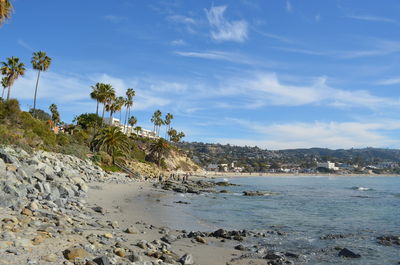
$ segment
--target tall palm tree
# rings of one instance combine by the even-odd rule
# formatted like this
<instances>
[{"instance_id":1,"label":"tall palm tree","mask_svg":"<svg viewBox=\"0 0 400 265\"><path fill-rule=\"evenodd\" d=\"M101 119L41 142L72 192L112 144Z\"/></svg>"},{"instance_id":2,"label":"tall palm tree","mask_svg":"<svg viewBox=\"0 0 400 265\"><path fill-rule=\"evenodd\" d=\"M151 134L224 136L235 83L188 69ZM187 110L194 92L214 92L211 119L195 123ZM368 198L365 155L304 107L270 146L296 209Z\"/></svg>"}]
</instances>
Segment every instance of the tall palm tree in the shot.
<instances>
[{"instance_id":1,"label":"tall palm tree","mask_svg":"<svg viewBox=\"0 0 400 265\"><path fill-rule=\"evenodd\" d=\"M92 86L91 85L92 91L90 94L91 99L97 100L96 101L96 116L98 116L98 111L101 98L101 86L105 84L100 83L96 83L96 85Z\"/></svg>"},{"instance_id":2,"label":"tall palm tree","mask_svg":"<svg viewBox=\"0 0 400 265\"><path fill-rule=\"evenodd\" d=\"M133 126L137 124L137 118L133 116L131 116L128 121L129 125L131 126L130 128L130 132L132 132Z\"/></svg>"},{"instance_id":3,"label":"tall palm tree","mask_svg":"<svg viewBox=\"0 0 400 265\"><path fill-rule=\"evenodd\" d=\"M118 97L117 97L115 101L116 107L116 112L119 112L120 115L119 116L120 124L122 124L122 109L125 104L125 98L120 96Z\"/></svg>"},{"instance_id":4,"label":"tall palm tree","mask_svg":"<svg viewBox=\"0 0 400 265\"><path fill-rule=\"evenodd\" d=\"M107 103L111 101L112 101L113 98L115 98L115 89L109 84L103 84L99 87L101 88L99 94L99 102L103 104L102 119L102 126L103 124L104 116L104 112L106 108Z\"/></svg>"},{"instance_id":5,"label":"tall palm tree","mask_svg":"<svg viewBox=\"0 0 400 265\"><path fill-rule=\"evenodd\" d=\"M133 97L135 96L135 92L132 88L128 88L126 92L126 98L125 105L127 109L126 111L125 120L124 126L128 124L128 118L130 115L130 110L133 105Z\"/></svg>"},{"instance_id":6,"label":"tall palm tree","mask_svg":"<svg viewBox=\"0 0 400 265\"><path fill-rule=\"evenodd\" d=\"M1 62L2 66L0 69L2 75L4 75L7 79L8 92L7 95L7 100L9 100L11 87L18 78L19 76L23 76L25 72L25 66L22 62L21 63L19 58L15 57L10 57L12 58L7 58L7 62Z\"/></svg>"},{"instance_id":7,"label":"tall palm tree","mask_svg":"<svg viewBox=\"0 0 400 265\"><path fill-rule=\"evenodd\" d=\"M33 69L38 70L38 74L36 84L34 96L34 100L33 111L34 116L35 116L36 104L37 91L40 77L40 73L48 70L51 64L52 59L48 56L47 56L45 52L41 51L37 52L34 52L31 61Z\"/></svg>"},{"instance_id":8,"label":"tall palm tree","mask_svg":"<svg viewBox=\"0 0 400 265\"><path fill-rule=\"evenodd\" d=\"M169 132L170 128L171 122L174 117L171 113L167 113L167 115L165 117L164 123L167 127L166 128L165 138L167 138L168 130Z\"/></svg>"},{"instance_id":9,"label":"tall palm tree","mask_svg":"<svg viewBox=\"0 0 400 265\"><path fill-rule=\"evenodd\" d=\"M156 110L153 115L151 119L151 121L154 125L154 132L158 137L159 133L159 130L160 126L164 124L164 122L161 117L162 116L162 112L160 110Z\"/></svg>"},{"instance_id":10,"label":"tall palm tree","mask_svg":"<svg viewBox=\"0 0 400 265\"><path fill-rule=\"evenodd\" d=\"M98 134L94 140L93 145L99 150L104 150L112 157L112 161L113 165L118 155L123 154L123 152L127 152L129 148L129 144L128 137L121 131L119 127L106 127L100 131L99 136Z\"/></svg>"},{"instance_id":11,"label":"tall palm tree","mask_svg":"<svg viewBox=\"0 0 400 265\"><path fill-rule=\"evenodd\" d=\"M3 88L2 94L1 98L4 99L4 94L5 90L8 86L8 79L5 77L3 77L1 81L1 84Z\"/></svg>"},{"instance_id":12,"label":"tall palm tree","mask_svg":"<svg viewBox=\"0 0 400 265\"><path fill-rule=\"evenodd\" d=\"M0 27L4 22L5 20L10 18L13 11L13 7L10 1L8 0L0 0Z\"/></svg>"}]
</instances>

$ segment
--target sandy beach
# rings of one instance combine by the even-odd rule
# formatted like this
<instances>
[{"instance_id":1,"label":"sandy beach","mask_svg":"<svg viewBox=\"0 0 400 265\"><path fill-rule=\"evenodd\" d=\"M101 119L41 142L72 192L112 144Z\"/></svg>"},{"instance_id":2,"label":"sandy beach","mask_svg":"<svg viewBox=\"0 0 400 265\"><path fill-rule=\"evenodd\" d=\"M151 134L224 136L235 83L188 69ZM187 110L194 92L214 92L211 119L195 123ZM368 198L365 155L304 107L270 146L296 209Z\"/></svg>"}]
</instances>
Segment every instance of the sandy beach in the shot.
<instances>
[{"instance_id":1,"label":"sandy beach","mask_svg":"<svg viewBox=\"0 0 400 265\"><path fill-rule=\"evenodd\" d=\"M163 199L167 196L166 191L153 188L152 183L144 182L136 182L127 184L95 184L89 191L87 200L90 206L98 206L102 207L106 210L106 214L97 216L105 221L117 221L121 227L128 227L132 224L139 229L141 233L127 237L128 243L134 245L140 240L145 240L149 242L160 239L163 235L160 230L165 229L169 230L169 234L177 236L182 232L179 230L171 229L165 225L174 221L179 222L179 217L182 212L173 208L178 206L163 203ZM201 243L189 238L184 238L177 241L172 244L174 250L180 257L186 253L192 254L196 265L197 264L218 265L225 264L233 258L241 254L241 252L233 248L237 242L228 240L222 243L220 239L208 238L206 244ZM149 228L150 224L154 228ZM178 222L174 225L179 226ZM243 264L239 262L234 264Z\"/></svg>"}]
</instances>

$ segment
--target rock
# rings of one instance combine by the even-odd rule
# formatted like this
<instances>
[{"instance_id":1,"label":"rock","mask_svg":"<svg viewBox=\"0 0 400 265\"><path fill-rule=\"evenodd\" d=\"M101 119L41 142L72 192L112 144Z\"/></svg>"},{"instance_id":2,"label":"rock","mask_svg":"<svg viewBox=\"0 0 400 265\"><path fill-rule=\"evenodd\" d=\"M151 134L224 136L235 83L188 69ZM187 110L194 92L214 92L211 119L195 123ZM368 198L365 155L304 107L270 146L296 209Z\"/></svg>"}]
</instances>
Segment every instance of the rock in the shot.
<instances>
[{"instance_id":1,"label":"rock","mask_svg":"<svg viewBox=\"0 0 400 265\"><path fill-rule=\"evenodd\" d=\"M243 245L239 244L240 245L236 245L234 248L234 249L242 251L245 251L246 249Z\"/></svg>"},{"instance_id":2,"label":"rock","mask_svg":"<svg viewBox=\"0 0 400 265\"><path fill-rule=\"evenodd\" d=\"M31 211L35 211L39 209L39 207L37 203L35 202L31 202L29 206L29 208Z\"/></svg>"},{"instance_id":3,"label":"rock","mask_svg":"<svg viewBox=\"0 0 400 265\"><path fill-rule=\"evenodd\" d=\"M265 196L274 195L278 195L279 193L274 192L258 191L243 191L243 195L246 196Z\"/></svg>"},{"instance_id":4,"label":"rock","mask_svg":"<svg viewBox=\"0 0 400 265\"><path fill-rule=\"evenodd\" d=\"M193 258L192 255L187 253L188 254L184 254L179 260L179 262L183 265L189 265L193 264L194 260L193 262Z\"/></svg>"},{"instance_id":5,"label":"rock","mask_svg":"<svg viewBox=\"0 0 400 265\"><path fill-rule=\"evenodd\" d=\"M130 260L128 261L135 262L140 262L142 261L142 257L139 255L134 253L126 257Z\"/></svg>"},{"instance_id":6,"label":"rock","mask_svg":"<svg viewBox=\"0 0 400 265\"><path fill-rule=\"evenodd\" d=\"M6 172L6 165L4 161L2 161L4 160L0 158L0 176L4 176Z\"/></svg>"},{"instance_id":7,"label":"rock","mask_svg":"<svg viewBox=\"0 0 400 265\"><path fill-rule=\"evenodd\" d=\"M105 233L103 236L108 239L114 238L112 237L114 236L110 233Z\"/></svg>"},{"instance_id":8,"label":"rock","mask_svg":"<svg viewBox=\"0 0 400 265\"><path fill-rule=\"evenodd\" d=\"M132 234L138 234L139 232L139 231L136 227L132 226L128 228L125 230L125 233Z\"/></svg>"},{"instance_id":9,"label":"rock","mask_svg":"<svg viewBox=\"0 0 400 265\"><path fill-rule=\"evenodd\" d=\"M14 240L14 246L17 247L22 247L27 248L32 246L31 240L24 238L20 238L22 239L18 239Z\"/></svg>"},{"instance_id":10,"label":"rock","mask_svg":"<svg viewBox=\"0 0 400 265\"><path fill-rule=\"evenodd\" d=\"M359 258L362 256L359 254L357 254L350 250L346 248L343 248L338 254L338 256L350 258Z\"/></svg>"},{"instance_id":11,"label":"rock","mask_svg":"<svg viewBox=\"0 0 400 265\"><path fill-rule=\"evenodd\" d=\"M84 249L80 247L75 247L77 248L72 248L64 250L63 253L64 256L67 260L72 261L77 258L82 258L82 259L90 256L90 254Z\"/></svg>"},{"instance_id":12,"label":"rock","mask_svg":"<svg viewBox=\"0 0 400 265\"><path fill-rule=\"evenodd\" d=\"M197 236L196 238L195 236L195 240L200 243L205 244L207 243L207 240L200 236Z\"/></svg>"},{"instance_id":13,"label":"rock","mask_svg":"<svg viewBox=\"0 0 400 265\"><path fill-rule=\"evenodd\" d=\"M97 263L93 261L88 261L84 264L87 265L97 265Z\"/></svg>"},{"instance_id":14,"label":"rock","mask_svg":"<svg viewBox=\"0 0 400 265\"><path fill-rule=\"evenodd\" d=\"M105 212L104 208L103 208L99 206L94 206L96 207L92 207L92 210L98 213L105 214Z\"/></svg>"},{"instance_id":15,"label":"rock","mask_svg":"<svg viewBox=\"0 0 400 265\"><path fill-rule=\"evenodd\" d=\"M58 256L54 254L48 254L50 255L43 256L42 259L43 260L47 262L56 262L58 260Z\"/></svg>"},{"instance_id":16,"label":"rock","mask_svg":"<svg viewBox=\"0 0 400 265\"><path fill-rule=\"evenodd\" d=\"M390 235L388 236L381 236L376 239L378 239L378 243L385 246L398 245L400 245L400 236Z\"/></svg>"},{"instance_id":17,"label":"rock","mask_svg":"<svg viewBox=\"0 0 400 265\"><path fill-rule=\"evenodd\" d=\"M44 238L41 236L37 236L33 239L32 240L32 244L34 245L38 245L44 242Z\"/></svg>"},{"instance_id":18,"label":"rock","mask_svg":"<svg viewBox=\"0 0 400 265\"><path fill-rule=\"evenodd\" d=\"M114 252L117 256L124 257L126 256L126 253L124 249L122 248L116 248L114 251Z\"/></svg>"},{"instance_id":19,"label":"rock","mask_svg":"<svg viewBox=\"0 0 400 265\"><path fill-rule=\"evenodd\" d=\"M21 214L28 216L32 216L33 214L33 213L30 209L26 208L22 208L24 209L21 211Z\"/></svg>"},{"instance_id":20,"label":"rock","mask_svg":"<svg viewBox=\"0 0 400 265\"><path fill-rule=\"evenodd\" d=\"M178 239L177 238L177 237L173 235L168 234L164 236L160 239L163 241L169 244L171 244Z\"/></svg>"},{"instance_id":21,"label":"rock","mask_svg":"<svg viewBox=\"0 0 400 265\"><path fill-rule=\"evenodd\" d=\"M104 256L96 258L92 261L94 262L98 265L111 265L111 263L108 257Z\"/></svg>"}]
</instances>

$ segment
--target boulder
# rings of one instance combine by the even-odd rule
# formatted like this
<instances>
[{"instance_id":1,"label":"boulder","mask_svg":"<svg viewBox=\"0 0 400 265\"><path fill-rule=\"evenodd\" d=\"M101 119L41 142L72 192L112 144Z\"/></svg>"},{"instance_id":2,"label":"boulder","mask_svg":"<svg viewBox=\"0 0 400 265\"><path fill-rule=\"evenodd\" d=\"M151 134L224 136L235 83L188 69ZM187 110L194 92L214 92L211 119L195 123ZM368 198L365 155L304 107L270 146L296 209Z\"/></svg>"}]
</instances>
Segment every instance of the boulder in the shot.
<instances>
[{"instance_id":1,"label":"boulder","mask_svg":"<svg viewBox=\"0 0 400 265\"><path fill-rule=\"evenodd\" d=\"M96 264L101 265L111 265L111 263L108 257L104 256L96 258L93 260Z\"/></svg>"},{"instance_id":2,"label":"boulder","mask_svg":"<svg viewBox=\"0 0 400 265\"><path fill-rule=\"evenodd\" d=\"M77 248L72 248L64 250L63 253L64 256L67 260L72 261L76 259L77 258L86 258L90 256L90 254L84 249L80 247L75 247Z\"/></svg>"},{"instance_id":3,"label":"boulder","mask_svg":"<svg viewBox=\"0 0 400 265\"><path fill-rule=\"evenodd\" d=\"M193 258L191 254L186 253L186 254L183 255L179 260L179 262L183 265L190 265L194 263Z\"/></svg>"},{"instance_id":4,"label":"boulder","mask_svg":"<svg viewBox=\"0 0 400 265\"><path fill-rule=\"evenodd\" d=\"M357 254L350 250L346 248L343 248L338 254L338 256L350 258L359 258L362 256L359 254Z\"/></svg>"}]
</instances>

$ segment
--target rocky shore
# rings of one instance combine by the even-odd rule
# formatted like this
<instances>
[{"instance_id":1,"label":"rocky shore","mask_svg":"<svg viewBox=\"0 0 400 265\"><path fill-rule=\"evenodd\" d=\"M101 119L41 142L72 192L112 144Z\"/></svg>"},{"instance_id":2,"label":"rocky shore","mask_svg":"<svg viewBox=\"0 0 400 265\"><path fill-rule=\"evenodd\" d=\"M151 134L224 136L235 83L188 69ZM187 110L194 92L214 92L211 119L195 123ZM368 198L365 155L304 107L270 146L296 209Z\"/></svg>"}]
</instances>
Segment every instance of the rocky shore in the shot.
<instances>
[{"instance_id":1,"label":"rocky shore","mask_svg":"<svg viewBox=\"0 0 400 265\"><path fill-rule=\"evenodd\" d=\"M231 231L220 229L206 232L202 231L189 231L167 227L163 222L163 211L172 211L171 206L163 204L163 196L170 192L201 194L222 192L221 187L232 185L226 182L216 182L201 180L174 181L170 180L160 183L144 182L119 173L109 174L88 160L81 160L75 157L41 151L30 154L20 149L5 147L0 150L0 264L22 264L39 265L43 264L88 265L129 264L138 265L199 264L215 265L226 264L236 265L247 264L294 264L303 263L307 260L302 254L285 251L278 251L253 243L258 239L267 240L270 235L285 237L285 232L274 229L263 233L245 230ZM377 243L387 246L399 246L399 236L384 235L376 239ZM359 259L359 254L345 248L338 248L331 251L336 255L349 259ZM263 196L274 195L262 191L250 191L243 196ZM327 235L323 240L329 240L338 237L347 237L352 235ZM182 200L174 203L187 203Z\"/></svg>"}]
</instances>

